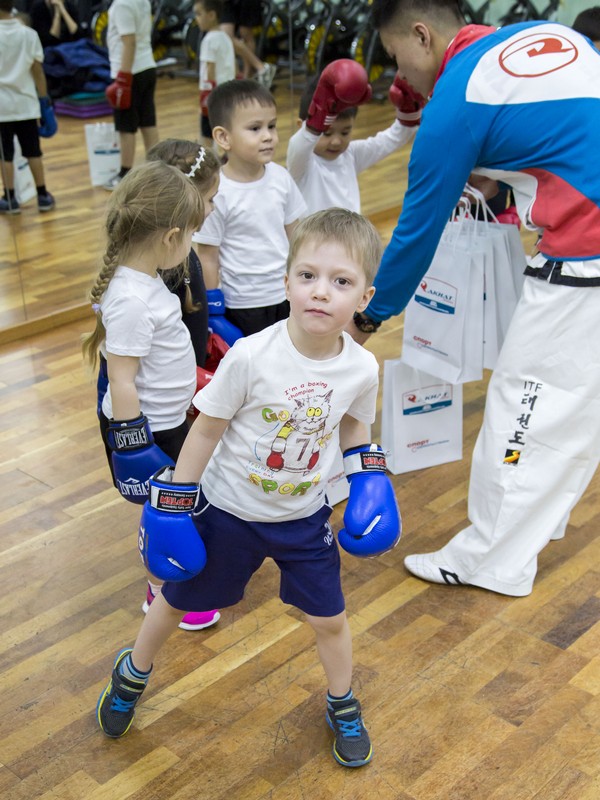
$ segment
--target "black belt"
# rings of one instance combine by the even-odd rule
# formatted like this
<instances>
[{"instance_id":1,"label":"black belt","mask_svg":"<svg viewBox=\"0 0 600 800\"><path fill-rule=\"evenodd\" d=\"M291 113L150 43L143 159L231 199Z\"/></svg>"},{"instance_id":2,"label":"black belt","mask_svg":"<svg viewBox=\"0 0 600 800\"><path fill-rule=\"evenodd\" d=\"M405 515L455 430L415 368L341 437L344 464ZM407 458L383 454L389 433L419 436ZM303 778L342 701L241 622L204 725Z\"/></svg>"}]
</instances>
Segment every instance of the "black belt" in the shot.
<instances>
[{"instance_id":1,"label":"black belt","mask_svg":"<svg viewBox=\"0 0 600 800\"><path fill-rule=\"evenodd\" d=\"M547 260L539 269L528 265L523 274L533 277L548 281L549 283L577 287L595 287L600 286L600 276L588 278L565 275L562 274L563 261L559 261Z\"/></svg>"}]
</instances>

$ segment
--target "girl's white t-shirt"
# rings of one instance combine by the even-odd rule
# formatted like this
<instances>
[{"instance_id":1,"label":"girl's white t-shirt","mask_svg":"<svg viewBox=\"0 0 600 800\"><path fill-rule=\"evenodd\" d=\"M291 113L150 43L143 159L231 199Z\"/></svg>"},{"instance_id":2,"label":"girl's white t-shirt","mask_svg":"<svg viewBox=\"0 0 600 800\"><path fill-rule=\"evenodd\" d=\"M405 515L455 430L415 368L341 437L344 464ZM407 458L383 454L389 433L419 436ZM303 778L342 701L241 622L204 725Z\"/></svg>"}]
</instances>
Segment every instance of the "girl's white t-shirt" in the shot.
<instances>
[{"instance_id":1,"label":"girl's white t-shirt","mask_svg":"<svg viewBox=\"0 0 600 800\"><path fill-rule=\"evenodd\" d=\"M107 335L101 347L103 355L111 354L139 358L139 367L135 380L141 411L146 416L153 431L175 428L183 422L196 388L196 362L189 332L182 320L180 299L166 287L161 276L154 277L121 265L116 271L102 299L101 305L102 319ZM109 418L113 418L110 382L102 406L103 413Z\"/></svg>"}]
</instances>

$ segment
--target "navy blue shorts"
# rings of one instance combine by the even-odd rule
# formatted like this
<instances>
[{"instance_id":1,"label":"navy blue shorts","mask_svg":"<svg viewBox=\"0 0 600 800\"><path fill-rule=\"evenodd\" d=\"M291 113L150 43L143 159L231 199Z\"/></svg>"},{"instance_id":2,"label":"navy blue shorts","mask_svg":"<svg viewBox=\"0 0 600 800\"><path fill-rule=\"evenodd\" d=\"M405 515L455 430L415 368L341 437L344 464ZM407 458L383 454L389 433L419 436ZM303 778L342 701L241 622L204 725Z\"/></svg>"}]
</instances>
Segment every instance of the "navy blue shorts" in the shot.
<instances>
[{"instance_id":1,"label":"navy blue shorts","mask_svg":"<svg viewBox=\"0 0 600 800\"><path fill-rule=\"evenodd\" d=\"M167 582L163 585L162 594L171 606L182 611L206 611L233 605L241 600L249 580L267 557L273 558L280 570L280 597L283 602L294 606L312 616L329 617L339 615L346 608L341 586L339 550L328 521L332 509L326 505L308 518L275 523L247 522L209 504L202 492L193 519L207 549L207 564L203 571L193 579L182 582Z\"/></svg>"}]
</instances>

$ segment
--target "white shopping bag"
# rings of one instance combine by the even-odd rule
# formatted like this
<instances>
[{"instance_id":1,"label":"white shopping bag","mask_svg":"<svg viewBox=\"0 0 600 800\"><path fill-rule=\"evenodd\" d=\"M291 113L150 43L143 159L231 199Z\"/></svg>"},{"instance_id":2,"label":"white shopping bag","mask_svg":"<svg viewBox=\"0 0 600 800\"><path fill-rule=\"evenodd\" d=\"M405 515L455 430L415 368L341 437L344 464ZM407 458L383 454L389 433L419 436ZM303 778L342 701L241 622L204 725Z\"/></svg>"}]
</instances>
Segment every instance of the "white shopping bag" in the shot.
<instances>
[{"instance_id":1,"label":"white shopping bag","mask_svg":"<svg viewBox=\"0 0 600 800\"><path fill-rule=\"evenodd\" d=\"M120 145L119 138L113 123L85 124L85 132L91 182L93 186L103 185L118 173L120 169Z\"/></svg>"},{"instance_id":2,"label":"white shopping bag","mask_svg":"<svg viewBox=\"0 0 600 800\"><path fill-rule=\"evenodd\" d=\"M466 221L473 226L478 248L484 242L484 333L483 366L488 369L494 369L522 289L526 264L526 259L519 231L515 225L499 223L480 192L472 187L468 186L468 191L477 201L476 220Z\"/></svg>"},{"instance_id":3,"label":"white shopping bag","mask_svg":"<svg viewBox=\"0 0 600 800\"><path fill-rule=\"evenodd\" d=\"M382 421L381 439L383 448L387 454L388 469L395 475L462 459L463 421L462 386L445 383L433 376L409 366L401 359L384 361Z\"/></svg>"},{"instance_id":4,"label":"white shopping bag","mask_svg":"<svg viewBox=\"0 0 600 800\"><path fill-rule=\"evenodd\" d=\"M18 203L22 205L37 196L37 190L33 176L27 160L23 155L17 138L15 136L14 141L14 158L13 162L14 170L14 181L15 195Z\"/></svg>"},{"instance_id":5,"label":"white shopping bag","mask_svg":"<svg viewBox=\"0 0 600 800\"><path fill-rule=\"evenodd\" d=\"M404 362L438 377L449 383L460 383L481 379L483 374L483 339L484 263L487 244L483 238L476 237L476 228L467 220L461 219L447 224L431 264L405 311L402 358Z\"/></svg>"}]
</instances>

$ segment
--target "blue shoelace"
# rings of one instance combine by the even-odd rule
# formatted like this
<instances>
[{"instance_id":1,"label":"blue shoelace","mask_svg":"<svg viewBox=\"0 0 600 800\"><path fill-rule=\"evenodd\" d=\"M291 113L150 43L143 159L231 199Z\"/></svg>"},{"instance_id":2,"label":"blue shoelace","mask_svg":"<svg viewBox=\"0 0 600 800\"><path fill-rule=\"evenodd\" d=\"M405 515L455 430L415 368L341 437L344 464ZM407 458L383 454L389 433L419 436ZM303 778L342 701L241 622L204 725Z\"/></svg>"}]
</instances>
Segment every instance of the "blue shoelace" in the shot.
<instances>
[{"instance_id":1,"label":"blue shoelace","mask_svg":"<svg viewBox=\"0 0 600 800\"><path fill-rule=\"evenodd\" d=\"M116 695L116 693L111 704L111 710L113 711L126 713L130 711L135 704L138 698L128 701Z\"/></svg>"},{"instance_id":2,"label":"blue shoelace","mask_svg":"<svg viewBox=\"0 0 600 800\"><path fill-rule=\"evenodd\" d=\"M362 727L359 717L357 719L349 721L341 720L337 720L337 724L339 727L343 738L361 737Z\"/></svg>"}]
</instances>

